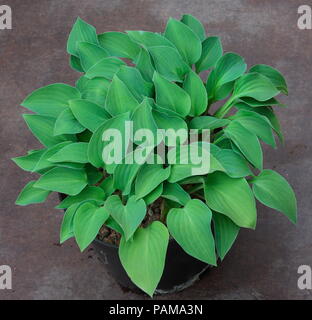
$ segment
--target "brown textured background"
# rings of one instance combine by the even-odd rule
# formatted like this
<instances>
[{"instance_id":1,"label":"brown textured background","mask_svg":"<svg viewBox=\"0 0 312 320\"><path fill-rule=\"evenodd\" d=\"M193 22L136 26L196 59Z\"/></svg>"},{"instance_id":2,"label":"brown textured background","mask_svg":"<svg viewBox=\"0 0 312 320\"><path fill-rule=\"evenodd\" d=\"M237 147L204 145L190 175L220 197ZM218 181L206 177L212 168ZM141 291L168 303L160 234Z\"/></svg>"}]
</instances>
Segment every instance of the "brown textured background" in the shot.
<instances>
[{"instance_id":1,"label":"brown textured background","mask_svg":"<svg viewBox=\"0 0 312 320\"><path fill-rule=\"evenodd\" d=\"M221 35L225 51L236 52L246 58L249 66L258 63L270 64L281 70L288 80L290 96L282 100L290 107L279 112L287 143L275 150L265 147L265 167L274 169L286 176L296 191L298 199L299 219L297 228L280 214L261 205L258 206L258 223L256 231L242 230L232 250L220 267L203 276L197 284L177 295L170 295L163 298L192 299L311 299L312 291L300 291L297 287L297 267L302 264L312 265L312 234L311 189L312 89L312 30L301 31L297 27L297 9L300 4L309 4L310 0L230 0L157 0L6 0L13 10L13 30L0 30L0 129L1 133L0 192L0 265L7 264L13 268L13 290L0 291L0 299L139 299L143 296L122 291L98 260L92 249L81 254L73 241L58 246L58 234L62 216L54 207L58 202L55 194L44 204L18 208L14 202L20 190L32 177L18 168L8 159L40 146L36 140L26 128L21 116L24 111L19 105L25 96L36 88L57 82L73 84L78 75L70 69L65 48L68 34L74 21L78 15L96 27L99 32L138 29L162 32L169 17L179 18L182 13L190 13L203 21L208 35Z\"/></svg>"}]
</instances>

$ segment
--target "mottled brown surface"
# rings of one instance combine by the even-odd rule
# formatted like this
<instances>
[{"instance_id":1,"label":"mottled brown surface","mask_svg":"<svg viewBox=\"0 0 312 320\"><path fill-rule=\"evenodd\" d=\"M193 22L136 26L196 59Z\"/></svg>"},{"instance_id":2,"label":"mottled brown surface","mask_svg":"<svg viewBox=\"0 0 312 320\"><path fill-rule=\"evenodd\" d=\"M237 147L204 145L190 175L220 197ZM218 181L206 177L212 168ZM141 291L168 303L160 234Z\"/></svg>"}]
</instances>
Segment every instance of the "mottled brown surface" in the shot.
<instances>
[{"instance_id":1,"label":"mottled brown surface","mask_svg":"<svg viewBox=\"0 0 312 320\"><path fill-rule=\"evenodd\" d=\"M191 13L203 21L209 35L221 35L226 51L233 51L243 55L250 66L256 63L270 64L278 68L286 75L289 85L290 97L282 100L290 107L279 112L285 133L286 145L274 150L265 147L265 167L275 169L287 177L296 190L299 202L299 220L297 228L279 214L259 204L257 231L242 230L233 249L219 268L213 270L192 287L177 295L171 295L164 298L196 299L311 299L312 291L300 291L297 287L297 267L302 264L312 265L311 158L312 120L312 72L312 30L300 31L297 27L297 9L300 1L288 0L176 0L172 1L114 0L5 0L13 9L13 30L0 30L0 93L1 167L0 264L9 264L13 269L13 291L0 291L0 299L140 299L138 295L123 292L109 275L91 250L81 254L72 240L58 246L58 232L61 221L61 214L53 208L57 203L57 196L53 194L45 204L22 207L15 206L14 202L19 191L31 178L30 174L21 171L9 159L14 156L23 154L29 149L35 149L40 145L27 129L20 115L25 111L18 105L26 95L34 89L51 83L60 82L74 83L77 74L69 68L65 47L68 33L75 18L79 16L96 26L98 32L131 29L162 31L169 16L179 18L182 13ZM308 4L312 0L301 1Z\"/></svg>"}]
</instances>

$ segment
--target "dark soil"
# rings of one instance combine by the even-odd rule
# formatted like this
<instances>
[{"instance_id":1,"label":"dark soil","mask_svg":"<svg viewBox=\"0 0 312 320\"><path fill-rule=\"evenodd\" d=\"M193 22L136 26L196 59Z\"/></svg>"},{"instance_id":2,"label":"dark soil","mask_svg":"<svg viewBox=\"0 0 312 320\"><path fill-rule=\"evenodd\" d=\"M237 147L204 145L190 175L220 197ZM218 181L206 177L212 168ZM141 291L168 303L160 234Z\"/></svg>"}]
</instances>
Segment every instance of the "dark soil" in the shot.
<instances>
[{"instance_id":1,"label":"dark soil","mask_svg":"<svg viewBox=\"0 0 312 320\"><path fill-rule=\"evenodd\" d=\"M154 221L160 221L161 212L161 208L160 208L162 200L160 197L159 199L155 201L155 202L148 206L147 211L147 213L141 225L142 227L146 227L151 223ZM104 225L101 228L97 237L100 240L116 246L119 246L120 241L121 237L121 234L110 228Z\"/></svg>"}]
</instances>

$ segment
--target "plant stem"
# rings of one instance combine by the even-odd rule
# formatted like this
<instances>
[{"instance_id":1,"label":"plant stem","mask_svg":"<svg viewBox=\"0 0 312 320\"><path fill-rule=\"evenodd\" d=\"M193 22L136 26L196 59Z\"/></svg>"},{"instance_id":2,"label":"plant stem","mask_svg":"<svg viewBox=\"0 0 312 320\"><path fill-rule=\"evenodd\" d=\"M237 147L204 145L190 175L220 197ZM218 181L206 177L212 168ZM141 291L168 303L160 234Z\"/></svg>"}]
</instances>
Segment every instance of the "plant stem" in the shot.
<instances>
[{"instance_id":1,"label":"plant stem","mask_svg":"<svg viewBox=\"0 0 312 320\"><path fill-rule=\"evenodd\" d=\"M231 109L233 101L234 101L233 97L231 97L222 107L215 112L214 116L218 118L223 118L230 109Z\"/></svg>"}]
</instances>

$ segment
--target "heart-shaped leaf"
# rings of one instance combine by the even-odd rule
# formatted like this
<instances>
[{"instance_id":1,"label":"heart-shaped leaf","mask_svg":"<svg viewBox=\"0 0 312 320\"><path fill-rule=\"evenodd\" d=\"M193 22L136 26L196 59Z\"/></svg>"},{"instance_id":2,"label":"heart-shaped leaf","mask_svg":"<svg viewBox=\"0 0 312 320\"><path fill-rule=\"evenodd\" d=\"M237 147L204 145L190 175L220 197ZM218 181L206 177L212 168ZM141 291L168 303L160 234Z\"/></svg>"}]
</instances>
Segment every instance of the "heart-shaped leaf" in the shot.
<instances>
[{"instance_id":1,"label":"heart-shaped leaf","mask_svg":"<svg viewBox=\"0 0 312 320\"><path fill-rule=\"evenodd\" d=\"M124 237L121 238L119 249L119 254L120 260L130 279L140 288L148 294L152 296L161 278L164 269L166 254L169 238L169 234L167 229L161 222L155 221L146 228L139 228L134 235L132 241L126 241Z\"/></svg>"},{"instance_id":2,"label":"heart-shaped leaf","mask_svg":"<svg viewBox=\"0 0 312 320\"><path fill-rule=\"evenodd\" d=\"M212 212L203 202L197 199L194 199L187 202L184 208L174 208L170 210L167 216L167 225L170 233L183 249L190 255L200 260L212 265L216 265L215 243L211 229L211 224Z\"/></svg>"},{"instance_id":3,"label":"heart-shaped leaf","mask_svg":"<svg viewBox=\"0 0 312 320\"><path fill-rule=\"evenodd\" d=\"M118 223L122 229L127 242L131 238L136 230L143 220L145 216L146 212L146 205L143 199L137 200L135 196L130 197L127 202L125 206L122 204L121 200L117 195L113 195L108 198L105 203L105 208L114 219Z\"/></svg>"}]
</instances>

